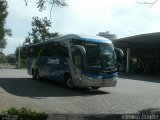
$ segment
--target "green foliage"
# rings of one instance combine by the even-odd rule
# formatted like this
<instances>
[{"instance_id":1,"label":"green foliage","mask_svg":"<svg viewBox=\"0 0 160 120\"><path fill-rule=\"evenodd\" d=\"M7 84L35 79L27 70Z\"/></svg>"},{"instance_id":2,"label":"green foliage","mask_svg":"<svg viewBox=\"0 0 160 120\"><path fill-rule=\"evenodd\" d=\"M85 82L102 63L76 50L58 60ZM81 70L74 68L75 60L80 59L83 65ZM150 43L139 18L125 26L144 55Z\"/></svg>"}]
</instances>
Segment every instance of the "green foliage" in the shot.
<instances>
[{"instance_id":1,"label":"green foliage","mask_svg":"<svg viewBox=\"0 0 160 120\"><path fill-rule=\"evenodd\" d=\"M2 111L0 114L0 119L8 117L13 117L11 118L15 117L16 119L17 120L47 120L48 116L47 114L43 112L39 112L29 109L25 107L23 107L19 109L15 108L16 107L11 107L11 108L5 111Z\"/></svg>"},{"instance_id":2,"label":"green foliage","mask_svg":"<svg viewBox=\"0 0 160 120\"><path fill-rule=\"evenodd\" d=\"M26 46L22 46L24 47L20 47L20 67L22 68L26 68L27 66L27 61L28 51L28 47ZM19 47L17 47L14 54L15 54L17 62L18 62L19 52ZM17 67L18 67L18 66L17 65Z\"/></svg>"},{"instance_id":3,"label":"green foliage","mask_svg":"<svg viewBox=\"0 0 160 120\"><path fill-rule=\"evenodd\" d=\"M25 68L27 68L27 60L25 59L20 59L20 69ZM18 59L17 60L16 68L19 68ZM12 65L13 65L13 64L12 63Z\"/></svg>"},{"instance_id":4,"label":"green foliage","mask_svg":"<svg viewBox=\"0 0 160 120\"><path fill-rule=\"evenodd\" d=\"M6 58L5 57L1 58L0 56L0 64L5 64L6 62Z\"/></svg>"},{"instance_id":5,"label":"green foliage","mask_svg":"<svg viewBox=\"0 0 160 120\"><path fill-rule=\"evenodd\" d=\"M5 28L6 18L8 14L8 13L7 9L8 5L6 0L0 0L0 48L3 49L4 49L7 43L5 37L5 35L11 36L12 34L11 35L11 31L12 30L8 29Z\"/></svg>"},{"instance_id":6,"label":"green foliage","mask_svg":"<svg viewBox=\"0 0 160 120\"><path fill-rule=\"evenodd\" d=\"M64 7L62 6L67 6L66 2L64 1L66 0L38 0L37 5L37 9L38 7L40 11L44 10L45 9L45 5L47 2L53 6L59 6ZM51 7L51 9L52 9L52 8Z\"/></svg>"},{"instance_id":7,"label":"green foliage","mask_svg":"<svg viewBox=\"0 0 160 120\"><path fill-rule=\"evenodd\" d=\"M21 59L27 59L28 51L28 47L26 46L21 46L20 48L18 46L16 49L14 55L15 53L16 58L20 57L19 56L19 49L20 49L20 55Z\"/></svg>"},{"instance_id":8,"label":"green foliage","mask_svg":"<svg viewBox=\"0 0 160 120\"><path fill-rule=\"evenodd\" d=\"M4 53L0 51L0 64L4 64L6 60Z\"/></svg>"},{"instance_id":9,"label":"green foliage","mask_svg":"<svg viewBox=\"0 0 160 120\"><path fill-rule=\"evenodd\" d=\"M13 65L17 64L16 63L16 56L14 54L10 54L6 56L5 55L6 63Z\"/></svg>"},{"instance_id":10,"label":"green foliage","mask_svg":"<svg viewBox=\"0 0 160 120\"><path fill-rule=\"evenodd\" d=\"M38 17L33 17L33 20L31 24L32 24L32 33L29 33L28 37L26 37L24 44L26 43L30 43L30 44L34 43L38 43L46 40L50 38L56 37L60 34L56 33L51 33L50 34L49 29L51 26L51 21L46 18L48 17L45 17L41 19Z\"/></svg>"},{"instance_id":11,"label":"green foliage","mask_svg":"<svg viewBox=\"0 0 160 120\"><path fill-rule=\"evenodd\" d=\"M49 39L52 38L59 36L60 35L56 32L57 33L51 33L49 30L49 29L51 26L51 21L46 18L46 17L41 19L37 17L33 17L33 20L31 24L32 24L32 32L28 34L28 38L27 36L23 44L20 48L20 52L21 64L21 68L23 68L27 66L27 61L26 61L28 54L28 48L25 44L27 43L32 44L38 43ZM19 47L17 47L15 51L15 54L18 61L19 53Z\"/></svg>"},{"instance_id":12,"label":"green foliage","mask_svg":"<svg viewBox=\"0 0 160 120\"><path fill-rule=\"evenodd\" d=\"M21 59L20 64L20 68L27 68L27 60L25 59Z\"/></svg>"}]
</instances>

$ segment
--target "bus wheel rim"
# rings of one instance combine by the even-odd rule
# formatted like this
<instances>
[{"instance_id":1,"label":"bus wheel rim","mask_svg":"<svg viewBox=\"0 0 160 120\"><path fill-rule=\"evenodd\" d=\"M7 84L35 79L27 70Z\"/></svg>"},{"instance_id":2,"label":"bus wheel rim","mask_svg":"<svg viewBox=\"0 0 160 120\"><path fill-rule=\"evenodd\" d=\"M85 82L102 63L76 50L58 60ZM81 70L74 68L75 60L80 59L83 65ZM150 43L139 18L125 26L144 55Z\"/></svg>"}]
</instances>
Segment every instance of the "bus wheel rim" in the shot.
<instances>
[{"instance_id":1,"label":"bus wheel rim","mask_svg":"<svg viewBox=\"0 0 160 120\"><path fill-rule=\"evenodd\" d=\"M71 79L69 78L67 81L67 85L70 89L71 88L73 87Z\"/></svg>"}]
</instances>

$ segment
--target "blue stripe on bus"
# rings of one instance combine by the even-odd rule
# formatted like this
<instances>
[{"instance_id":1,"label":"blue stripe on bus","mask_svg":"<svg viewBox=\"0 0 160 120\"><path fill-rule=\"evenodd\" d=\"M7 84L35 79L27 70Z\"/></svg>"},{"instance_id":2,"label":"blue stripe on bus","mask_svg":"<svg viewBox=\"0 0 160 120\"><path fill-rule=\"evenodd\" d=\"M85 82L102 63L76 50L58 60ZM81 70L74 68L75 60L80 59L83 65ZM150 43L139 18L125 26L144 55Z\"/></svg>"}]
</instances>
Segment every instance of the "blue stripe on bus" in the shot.
<instances>
[{"instance_id":1,"label":"blue stripe on bus","mask_svg":"<svg viewBox=\"0 0 160 120\"><path fill-rule=\"evenodd\" d=\"M90 73L82 72L82 74L88 76L86 77L90 77L94 79L109 79L114 77L118 77L118 76L117 72L116 72L109 74L94 74Z\"/></svg>"}]
</instances>

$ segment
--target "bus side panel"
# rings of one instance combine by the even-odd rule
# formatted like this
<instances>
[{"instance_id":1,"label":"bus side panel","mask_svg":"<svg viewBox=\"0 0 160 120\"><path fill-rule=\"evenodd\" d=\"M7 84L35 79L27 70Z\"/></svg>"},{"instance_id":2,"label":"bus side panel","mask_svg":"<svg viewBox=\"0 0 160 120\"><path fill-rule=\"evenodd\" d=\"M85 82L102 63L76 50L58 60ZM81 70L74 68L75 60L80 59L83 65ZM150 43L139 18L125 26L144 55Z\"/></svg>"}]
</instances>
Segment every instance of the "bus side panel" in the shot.
<instances>
[{"instance_id":1,"label":"bus side panel","mask_svg":"<svg viewBox=\"0 0 160 120\"><path fill-rule=\"evenodd\" d=\"M31 75L32 75L32 70L34 67L35 62L35 58L33 57L29 57L27 60L27 65L28 63L27 67L28 65L27 70L28 74Z\"/></svg>"},{"instance_id":2,"label":"bus side panel","mask_svg":"<svg viewBox=\"0 0 160 120\"><path fill-rule=\"evenodd\" d=\"M64 82L64 74L67 72L69 72L69 66L68 66L66 58L63 56L54 56L56 57L51 58L53 59L49 58L48 71L49 75L48 73L48 79L53 80L60 82Z\"/></svg>"},{"instance_id":3,"label":"bus side panel","mask_svg":"<svg viewBox=\"0 0 160 120\"><path fill-rule=\"evenodd\" d=\"M45 78L47 77L47 68L48 70L47 65L47 61L48 57L46 56L41 56L38 61L38 67L37 65L38 68L40 77Z\"/></svg>"}]
</instances>

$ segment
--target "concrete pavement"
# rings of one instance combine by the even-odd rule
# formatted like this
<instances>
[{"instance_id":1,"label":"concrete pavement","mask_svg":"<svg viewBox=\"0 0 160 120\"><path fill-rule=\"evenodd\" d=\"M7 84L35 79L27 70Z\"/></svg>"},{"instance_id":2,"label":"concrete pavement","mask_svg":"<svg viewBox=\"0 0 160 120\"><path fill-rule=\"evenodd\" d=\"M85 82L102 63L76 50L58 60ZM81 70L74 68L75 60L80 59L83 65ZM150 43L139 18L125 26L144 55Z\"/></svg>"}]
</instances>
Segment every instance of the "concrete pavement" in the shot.
<instances>
[{"instance_id":1,"label":"concrete pavement","mask_svg":"<svg viewBox=\"0 0 160 120\"><path fill-rule=\"evenodd\" d=\"M160 88L159 77L142 77L144 76L138 77L134 76L133 78L122 76L118 80L117 86L110 88L101 88L97 91L89 91L78 89L73 90L69 90L65 89L63 85L48 81L35 81L31 79L31 76L27 75L27 70L11 69L0 69L0 110L5 110L12 106L19 107L23 107L23 106L31 108L40 111L44 111L50 114L116 114L135 113L139 113L144 111L159 110L160 106Z\"/></svg>"}]
</instances>

